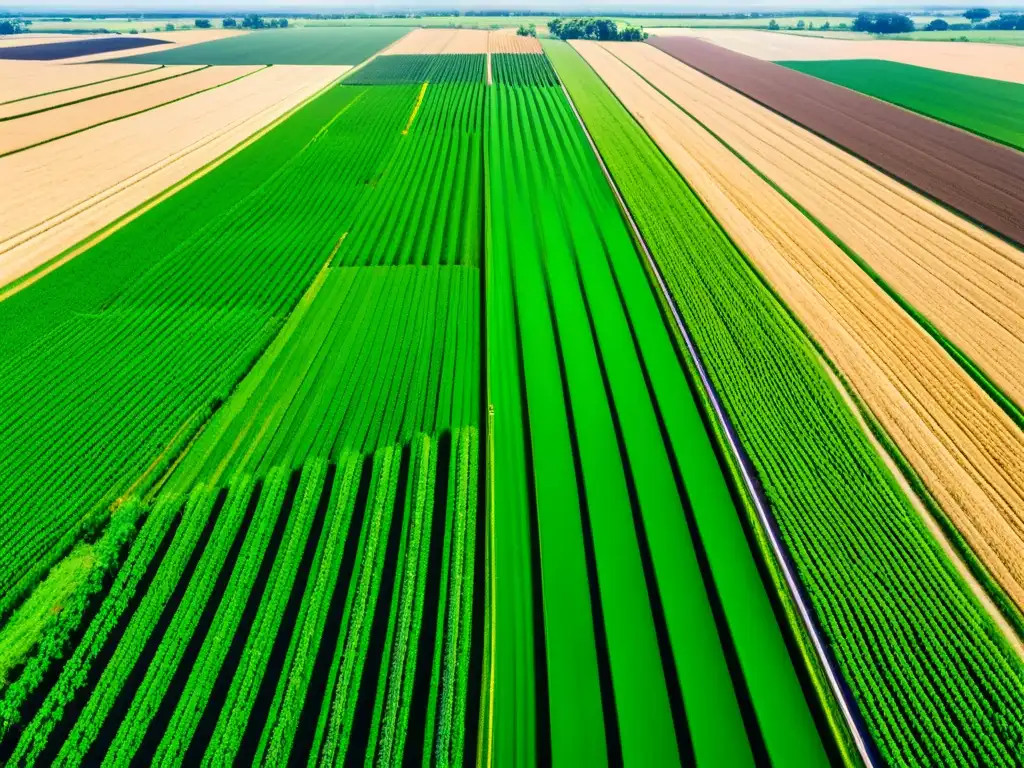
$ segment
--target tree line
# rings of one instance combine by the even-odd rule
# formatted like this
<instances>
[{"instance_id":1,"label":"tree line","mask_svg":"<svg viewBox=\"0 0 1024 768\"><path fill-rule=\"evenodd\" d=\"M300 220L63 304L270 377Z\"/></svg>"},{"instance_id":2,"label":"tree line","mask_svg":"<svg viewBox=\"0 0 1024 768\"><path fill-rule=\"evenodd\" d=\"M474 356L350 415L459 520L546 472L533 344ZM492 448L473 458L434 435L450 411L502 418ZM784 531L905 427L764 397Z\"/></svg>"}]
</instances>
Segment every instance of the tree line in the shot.
<instances>
[{"instance_id":1,"label":"tree line","mask_svg":"<svg viewBox=\"0 0 1024 768\"><path fill-rule=\"evenodd\" d=\"M577 18L555 18L547 24L549 31L555 36L563 40L575 39L613 41L638 41L645 40L649 35L639 27L625 25L620 29L614 20L606 18L575 17Z\"/></svg>"}]
</instances>

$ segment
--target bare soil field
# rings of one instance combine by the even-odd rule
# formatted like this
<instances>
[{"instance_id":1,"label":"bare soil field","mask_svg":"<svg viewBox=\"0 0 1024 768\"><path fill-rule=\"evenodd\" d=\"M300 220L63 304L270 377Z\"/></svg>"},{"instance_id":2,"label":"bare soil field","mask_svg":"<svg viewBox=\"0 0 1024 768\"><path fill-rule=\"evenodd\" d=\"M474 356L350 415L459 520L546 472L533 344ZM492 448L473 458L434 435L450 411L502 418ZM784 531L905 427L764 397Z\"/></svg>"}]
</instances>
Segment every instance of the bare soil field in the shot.
<instances>
[{"instance_id":1,"label":"bare soil field","mask_svg":"<svg viewBox=\"0 0 1024 768\"><path fill-rule=\"evenodd\" d=\"M994 44L932 41L884 40L869 38L853 40L817 37L753 30L660 28L646 30L652 35L650 41L684 38L702 39L729 50L768 61L863 59L882 59L963 74L1024 83L1024 48Z\"/></svg>"},{"instance_id":2,"label":"bare soil field","mask_svg":"<svg viewBox=\"0 0 1024 768\"><path fill-rule=\"evenodd\" d=\"M418 28L413 30L384 51L379 55L414 54L487 54L489 33L485 30L437 29Z\"/></svg>"},{"instance_id":3,"label":"bare soil field","mask_svg":"<svg viewBox=\"0 0 1024 768\"><path fill-rule=\"evenodd\" d=\"M6 104L24 99L67 89L83 87L118 77L150 71L154 65L124 64L87 64L71 66L49 62L0 60L0 102Z\"/></svg>"},{"instance_id":4,"label":"bare soil field","mask_svg":"<svg viewBox=\"0 0 1024 768\"><path fill-rule=\"evenodd\" d=\"M953 359L852 260L806 217L706 130L597 43L573 43L667 155L737 245L743 251L877 419L954 524L1018 606L1024 606L1024 435Z\"/></svg>"},{"instance_id":5,"label":"bare soil field","mask_svg":"<svg viewBox=\"0 0 1024 768\"><path fill-rule=\"evenodd\" d=\"M260 69L256 67L223 66L201 69L180 77L136 90L113 94L100 98L0 123L0 156L103 123L130 115L177 100L236 79Z\"/></svg>"},{"instance_id":6,"label":"bare soil field","mask_svg":"<svg viewBox=\"0 0 1024 768\"><path fill-rule=\"evenodd\" d=\"M100 82L83 86L0 105L0 120L9 120L20 116L90 99L121 91L132 90L197 70L199 66L167 66L152 68L130 76L113 79L105 78Z\"/></svg>"},{"instance_id":7,"label":"bare soil field","mask_svg":"<svg viewBox=\"0 0 1024 768\"><path fill-rule=\"evenodd\" d=\"M0 160L0 177L10 181L0 186L0 286L10 283L199 169L307 99L346 71L346 67L274 66L222 87L133 117L104 125Z\"/></svg>"},{"instance_id":8,"label":"bare soil field","mask_svg":"<svg viewBox=\"0 0 1024 768\"><path fill-rule=\"evenodd\" d=\"M656 47L846 149L875 166L1015 242L1024 244L1024 154L945 124L796 71L721 48L700 40L680 38L654 40Z\"/></svg>"},{"instance_id":9,"label":"bare soil field","mask_svg":"<svg viewBox=\"0 0 1024 768\"><path fill-rule=\"evenodd\" d=\"M0 37L0 48L28 45L34 45L52 42L59 42L80 39L80 35L68 34L39 34L24 33L20 34Z\"/></svg>"},{"instance_id":10,"label":"bare soil field","mask_svg":"<svg viewBox=\"0 0 1024 768\"><path fill-rule=\"evenodd\" d=\"M166 44L168 41L154 38L133 36L113 36L109 37L88 37L72 41L45 42L31 45L11 46L0 48L0 59L31 60L39 60L48 61L75 58L114 51L121 52Z\"/></svg>"},{"instance_id":11,"label":"bare soil field","mask_svg":"<svg viewBox=\"0 0 1024 768\"><path fill-rule=\"evenodd\" d=\"M515 29L504 29L489 32L488 41L488 49L490 53L516 53L539 54L544 53L539 42L535 37L517 35Z\"/></svg>"},{"instance_id":12,"label":"bare soil field","mask_svg":"<svg viewBox=\"0 0 1024 768\"><path fill-rule=\"evenodd\" d=\"M1024 404L1024 253L980 229L821 138L651 46L610 43L607 49L692 115L778 185L854 251L894 289L972 359L1015 403Z\"/></svg>"}]
</instances>

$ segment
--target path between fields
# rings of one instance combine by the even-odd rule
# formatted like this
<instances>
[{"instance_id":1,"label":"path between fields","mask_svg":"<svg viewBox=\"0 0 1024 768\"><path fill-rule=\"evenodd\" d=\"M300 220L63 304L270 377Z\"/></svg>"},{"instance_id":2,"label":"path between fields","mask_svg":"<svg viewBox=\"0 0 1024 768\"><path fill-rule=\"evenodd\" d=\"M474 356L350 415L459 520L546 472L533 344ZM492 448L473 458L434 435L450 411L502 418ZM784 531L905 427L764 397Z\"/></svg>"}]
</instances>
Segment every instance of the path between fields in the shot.
<instances>
[{"instance_id":1,"label":"path between fields","mask_svg":"<svg viewBox=\"0 0 1024 768\"><path fill-rule=\"evenodd\" d=\"M941 527L929 511L922 500L912 488L892 457L884 447L870 428L852 396L826 361L819 354L817 359L854 416L861 430L891 473L919 516L982 606L1000 629L1011 648L1024 660L1024 643L981 584L976 578L951 543Z\"/></svg>"}]
</instances>

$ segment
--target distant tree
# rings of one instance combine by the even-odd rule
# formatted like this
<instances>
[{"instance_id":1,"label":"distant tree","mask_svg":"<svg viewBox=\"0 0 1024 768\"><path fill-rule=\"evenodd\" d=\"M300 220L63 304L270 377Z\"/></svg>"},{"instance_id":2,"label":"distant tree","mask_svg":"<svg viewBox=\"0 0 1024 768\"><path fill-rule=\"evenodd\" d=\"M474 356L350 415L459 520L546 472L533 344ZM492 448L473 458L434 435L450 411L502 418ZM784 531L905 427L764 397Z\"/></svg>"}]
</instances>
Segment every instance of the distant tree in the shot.
<instances>
[{"instance_id":1,"label":"distant tree","mask_svg":"<svg viewBox=\"0 0 1024 768\"><path fill-rule=\"evenodd\" d=\"M279 24L277 19L272 19L268 22L268 26L271 28L278 28Z\"/></svg>"},{"instance_id":2,"label":"distant tree","mask_svg":"<svg viewBox=\"0 0 1024 768\"><path fill-rule=\"evenodd\" d=\"M242 27L253 29L260 29L266 26L264 19L256 13L245 14L242 23Z\"/></svg>"},{"instance_id":3,"label":"distant tree","mask_svg":"<svg viewBox=\"0 0 1024 768\"><path fill-rule=\"evenodd\" d=\"M849 28L849 25L845 22L841 22L837 27L841 30L845 30Z\"/></svg>"},{"instance_id":4,"label":"distant tree","mask_svg":"<svg viewBox=\"0 0 1024 768\"><path fill-rule=\"evenodd\" d=\"M233 28L237 26L236 19L229 17L223 19L222 24L223 28Z\"/></svg>"},{"instance_id":5,"label":"distant tree","mask_svg":"<svg viewBox=\"0 0 1024 768\"><path fill-rule=\"evenodd\" d=\"M171 23L167 23L164 28L164 31L174 31L175 27L175 25Z\"/></svg>"},{"instance_id":6,"label":"distant tree","mask_svg":"<svg viewBox=\"0 0 1024 768\"><path fill-rule=\"evenodd\" d=\"M129 30L129 34L138 34L138 29L134 28L132 28Z\"/></svg>"},{"instance_id":7,"label":"distant tree","mask_svg":"<svg viewBox=\"0 0 1024 768\"><path fill-rule=\"evenodd\" d=\"M983 8L973 8L966 10L963 14L963 16L973 22L978 22L990 17L991 13L989 9Z\"/></svg>"},{"instance_id":8,"label":"distant tree","mask_svg":"<svg viewBox=\"0 0 1024 768\"><path fill-rule=\"evenodd\" d=\"M796 23L796 28L799 29L803 29L803 28L808 25L804 24L804 19L799 19L801 20Z\"/></svg>"},{"instance_id":9,"label":"distant tree","mask_svg":"<svg viewBox=\"0 0 1024 768\"><path fill-rule=\"evenodd\" d=\"M279 20L278 18L278 26L281 28L287 28L289 25L288 19L284 18L280 18Z\"/></svg>"},{"instance_id":10,"label":"distant tree","mask_svg":"<svg viewBox=\"0 0 1024 768\"><path fill-rule=\"evenodd\" d=\"M828 21L827 21L822 24L821 29L825 31L830 30L831 26L830 22Z\"/></svg>"},{"instance_id":11,"label":"distant tree","mask_svg":"<svg viewBox=\"0 0 1024 768\"><path fill-rule=\"evenodd\" d=\"M874 22L874 18L871 13L861 12L856 17L852 25L852 30L858 32L871 32Z\"/></svg>"},{"instance_id":12,"label":"distant tree","mask_svg":"<svg viewBox=\"0 0 1024 768\"><path fill-rule=\"evenodd\" d=\"M645 40L648 38L648 33L642 30L642 28L628 25L619 32L619 39L623 41L632 41L637 42Z\"/></svg>"},{"instance_id":13,"label":"distant tree","mask_svg":"<svg viewBox=\"0 0 1024 768\"><path fill-rule=\"evenodd\" d=\"M945 20L936 18L930 21L928 25L925 28L926 31L948 31L950 25Z\"/></svg>"},{"instance_id":14,"label":"distant tree","mask_svg":"<svg viewBox=\"0 0 1024 768\"><path fill-rule=\"evenodd\" d=\"M197 19L193 22L196 28L201 28L205 29L211 27L211 23L209 19Z\"/></svg>"},{"instance_id":15,"label":"distant tree","mask_svg":"<svg viewBox=\"0 0 1024 768\"><path fill-rule=\"evenodd\" d=\"M914 29L914 24L910 17L904 14L888 13L882 13L875 16L874 28L872 31L879 34L894 34L912 32Z\"/></svg>"},{"instance_id":16,"label":"distant tree","mask_svg":"<svg viewBox=\"0 0 1024 768\"><path fill-rule=\"evenodd\" d=\"M548 23L549 32L563 40L576 39L605 40L645 40L648 34L638 27L625 27L619 31L617 24L611 19L587 17L583 18L556 18Z\"/></svg>"},{"instance_id":17,"label":"distant tree","mask_svg":"<svg viewBox=\"0 0 1024 768\"><path fill-rule=\"evenodd\" d=\"M4 20L0 22L0 35L11 35L21 33L20 23L18 20Z\"/></svg>"},{"instance_id":18,"label":"distant tree","mask_svg":"<svg viewBox=\"0 0 1024 768\"><path fill-rule=\"evenodd\" d=\"M517 30L517 35L527 37L536 37L536 27L533 23L528 25L520 25Z\"/></svg>"},{"instance_id":19,"label":"distant tree","mask_svg":"<svg viewBox=\"0 0 1024 768\"><path fill-rule=\"evenodd\" d=\"M771 19L768 25L768 29L771 30L778 30L779 26L778 22L774 19Z\"/></svg>"}]
</instances>

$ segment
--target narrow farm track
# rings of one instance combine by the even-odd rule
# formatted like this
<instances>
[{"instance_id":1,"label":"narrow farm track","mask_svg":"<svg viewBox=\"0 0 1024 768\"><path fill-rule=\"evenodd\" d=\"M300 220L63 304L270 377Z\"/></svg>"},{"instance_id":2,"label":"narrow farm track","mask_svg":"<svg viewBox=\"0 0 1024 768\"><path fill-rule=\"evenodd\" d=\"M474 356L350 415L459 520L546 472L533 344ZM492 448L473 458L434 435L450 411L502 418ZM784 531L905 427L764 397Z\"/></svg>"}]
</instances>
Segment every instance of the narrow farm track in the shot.
<instances>
[{"instance_id":1,"label":"narrow farm track","mask_svg":"<svg viewBox=\"0 0 1024 768\"><path fill-rule=\"evenodd\" d=\"M693 398L679 399L689 388L615 200L544 57L495 55L486 162L489 181L487 268L489 397L493 407L497 590L494 752L499 763L584 761L588 763L665 764L694 759L743 765L766 753L778 761L812 764L826 759L813 719ZM550 719L509 731L514 710L533 720L538 709Z\"/></svg>"},{"instance_id":2,"label":"narrow farm track","mask_svg":"<svg viewBox=\"0 0 1024 768\"><path fill-rule=\"evenodd\" d=\"M831 144L655 48L612 43L607 49L661 92L681 106L810 213L856 254L882 281L935 328L940 341L948 339L1012 401L1018 414L1024 402L1024 253L966 221Z\"/></svg>"},{"instance_id":3,"label":"narrow farm track","mask_svg":"<svg viewBox=\"0 0 1024 768\"><path fill-rule=\"evenodd\" d=\"M760 276L765 251L724 205L711 178L743 178L741 168L673 105L597 44L577 44L586 61L565 44L545 46L573 97L667 281L751 459L819 621L882 758L892 764L947 763L956 759L1010 765L1024 729L1018 692L1024 684L1024 667L944 555L872 448L810 346L804 330L778 298L804 313L813 294L774 293ZM728 177L710 177L700 162L727 170ZM770 201L771 189L754 185L758 201ZM773 220L790 223L779 208L772 211ZM836 264L853 264L837 250ZM949 729L950 721L962 724L956 733Z\"/></svg>"},{"instance_id":4,"label":"narrow farm track","mask_svg":"<svg viewBox=\"0 0 1024 768\"><path fill-rule=\"evenodd\" d=\"M1024 242L1024 154L892 105L781 66L740 54L701 40L678 38L653 38L652 44L674 57L855 154L867 162L1020 245Z\"/></svg>"}]
</instances>

